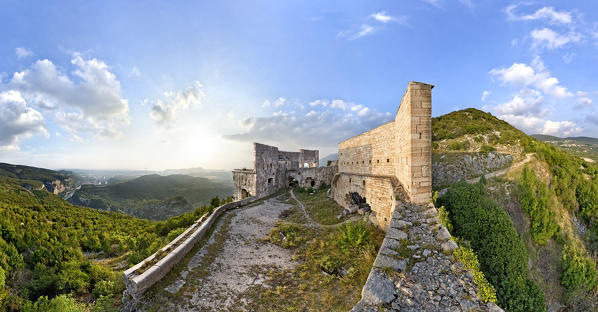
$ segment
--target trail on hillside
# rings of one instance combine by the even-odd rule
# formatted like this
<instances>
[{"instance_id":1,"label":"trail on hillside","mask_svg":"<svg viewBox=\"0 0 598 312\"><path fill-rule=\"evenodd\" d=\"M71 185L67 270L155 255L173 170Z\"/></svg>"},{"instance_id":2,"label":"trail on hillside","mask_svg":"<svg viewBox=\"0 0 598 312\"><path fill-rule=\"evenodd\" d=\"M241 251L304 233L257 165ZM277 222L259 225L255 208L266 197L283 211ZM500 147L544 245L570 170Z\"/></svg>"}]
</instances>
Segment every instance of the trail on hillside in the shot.
<instances>
[{"instance_id":1,"label":"trail on hillside","mask_svg":"<svg viewBox=\"0 0 598 312\"><path fill-rule=\"evenodd\" d=\"M510 171L521 167L531 161L534 154L532 153L527 153L525 159L524 159L506 168L488 173L483 176L487 179L489 179L495 177L504 175ZM478 183L481 177L465 180L468 183ZM441 196L445 194L448 188L448 187L438 191L438 196Z\"/></svg>"}]
</instances>

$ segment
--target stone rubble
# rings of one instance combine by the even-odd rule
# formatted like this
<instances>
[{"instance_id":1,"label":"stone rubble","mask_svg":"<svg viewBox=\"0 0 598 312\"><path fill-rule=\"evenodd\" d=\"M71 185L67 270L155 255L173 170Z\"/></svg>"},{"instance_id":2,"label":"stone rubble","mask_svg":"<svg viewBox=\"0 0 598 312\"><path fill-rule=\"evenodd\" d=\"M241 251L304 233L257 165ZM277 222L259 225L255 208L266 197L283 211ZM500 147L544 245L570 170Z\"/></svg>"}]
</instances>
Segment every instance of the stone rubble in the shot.
<instances>
[{"instance_id":1,"label":"stone rubble","mask_svg":"<svg viewBox=\"0 0 598 312\"><path fill-rule=\"evenodd\" d=\"M362 300L354 307L352 311L441 311L489 311L496 312L503 311L494 303L482 303L477 294L477 287L473 281L473 275L452 257L452 252L457 246L447 229L438 223L436 208L431 204L427 205L398 202L386 235L362 293Z\"/></svg>"}]
</instances>

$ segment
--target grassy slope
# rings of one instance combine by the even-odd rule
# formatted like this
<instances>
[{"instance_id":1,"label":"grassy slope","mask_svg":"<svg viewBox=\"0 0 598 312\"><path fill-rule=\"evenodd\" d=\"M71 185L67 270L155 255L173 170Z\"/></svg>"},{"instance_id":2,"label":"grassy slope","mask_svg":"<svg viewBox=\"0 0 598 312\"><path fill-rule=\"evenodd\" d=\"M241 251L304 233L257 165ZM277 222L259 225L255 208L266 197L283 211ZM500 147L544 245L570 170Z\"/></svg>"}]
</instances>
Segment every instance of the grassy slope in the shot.
<instances>
[{"instance_id":1,"label":"grassy slope","mask_svg":"<svg viewBox=\"0 0 598 312\"><path fill-rule=\"evenodd\" d=\"M68 200L73 203L103 210L117 211L139 217L162 220L172 216L191 211L195 207L208 204L211 198L216 196L223 197L231 196L232 190L231 186L213 182L209 179L182 175L161 176L157 175L147 175L128 181L104 186L90 185L84 185Z\"/></svg>"},{"instance_id":2,"label":"grassy slope","mask_svg":"<svg viewBox=\"0 0 598 312\"><path fill-rule=\"evenodd\" d=\"M464 150L470 152L476 152L484 145L492 146L498 151L512 154L521 159L526 152L534 152L535 157L528 166L532 168L540 180L550 185L554 178L553 170L557 167L554 154L565 159L567 163L579 165L570 165L579 167L582 161L574 156L560 154L547 144L528 136L504 121L500 120L488 113L473 109L465 109L432 119L434 153L451 153L455 151L449 147L459 146ZM529 232L529 219L521 210L516 194L517 184L521 175L522 166L508 172L504 178L499 178L489 181L488 187L495 200L502 204L510 215L519 234L525 241L529 257L529 273L539 284L545 292L545 300L548 305L566 302L567 293L560 283L561 268L562 262L561 258L562 244L553 239L541 246L534 243ZM553 192L549 207L555 212L556 220L564 237L560 239L583 245L582 241L572 221L572 213L564 207Z\"/></svg>"}]
</instances>

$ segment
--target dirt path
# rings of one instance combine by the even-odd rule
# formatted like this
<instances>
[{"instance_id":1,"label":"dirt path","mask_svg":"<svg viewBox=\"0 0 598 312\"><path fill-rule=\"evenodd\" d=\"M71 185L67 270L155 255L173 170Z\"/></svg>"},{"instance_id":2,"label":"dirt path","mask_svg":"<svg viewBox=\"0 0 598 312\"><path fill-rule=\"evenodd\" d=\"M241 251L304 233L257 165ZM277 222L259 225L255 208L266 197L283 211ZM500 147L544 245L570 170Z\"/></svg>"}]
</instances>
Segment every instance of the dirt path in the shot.
<instances>
[{"instance_id":1,"label":"dirt path","mask_svg":"<svg viewBox=\"0 0 598 312\"><path fill-rule=\"evenodd\" d=\"M279 220L280 213L293 206L282 202L283 198L279 196L259 203L225 213L215 225L215 229L209 239L184 266L180 271L174 280L161 290L157 291L146 305L147 310L153 311L151 307L162 306L158 311L246 311L243 307L246 302L239 302L238 298L251 287L263 283L267 278L267 270L281 270L293 268L297 263L293 261L291 251L262 241Z\"/></svg>"}]
</instances>

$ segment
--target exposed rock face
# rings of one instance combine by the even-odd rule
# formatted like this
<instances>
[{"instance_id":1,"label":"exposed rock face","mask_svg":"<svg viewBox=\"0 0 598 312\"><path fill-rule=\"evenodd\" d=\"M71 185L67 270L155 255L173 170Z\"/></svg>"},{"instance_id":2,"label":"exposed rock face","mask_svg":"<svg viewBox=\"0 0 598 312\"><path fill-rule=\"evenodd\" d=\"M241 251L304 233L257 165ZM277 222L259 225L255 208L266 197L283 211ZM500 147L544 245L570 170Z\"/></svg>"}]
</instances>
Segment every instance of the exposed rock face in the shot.
<instances>
[{"instance_id":1,"label":"exposed rock face","mask_svg":"<svg viewBox=\"0 0 598 312\"><path fill-rule=\"evenodd\" d=\"M460 181L473 178L510 166L513 160L513 155L503 154L493 152L486 153L451 153L439 155L434 155L432 163L432 182L433 188L437 189Z\"/></svg>"},{"instance_id":2,"label":"exposed rock face","mask_svg":"<svg viewBox=\"0 0 598 312\"><path fill-rule=\"evenodd\" d=\"M46 189L56 195L70 189L72 183L70 178L69 178L62 180L44 181L44 185Z\"/></svg>"},{"instance_id":3,"label":"exposed rock face","mask_svg":"<svg viewBox=\"0 0 598 312\"><path fill-rule=\"evenodd\" d=\"M390 311L503 311L493 303L483 304L477 295L477 287L473 281L473 277L452 255L452 250L458 246L452 241L448 232L438 221L436 209L427 205L418 205L399 202L393 215L391 223L362 293L362 299L351 311L380 311L380 305Z\"/></svg>"}]
</instances>

